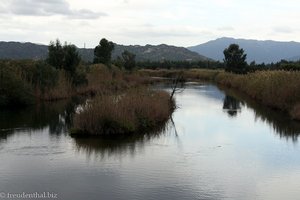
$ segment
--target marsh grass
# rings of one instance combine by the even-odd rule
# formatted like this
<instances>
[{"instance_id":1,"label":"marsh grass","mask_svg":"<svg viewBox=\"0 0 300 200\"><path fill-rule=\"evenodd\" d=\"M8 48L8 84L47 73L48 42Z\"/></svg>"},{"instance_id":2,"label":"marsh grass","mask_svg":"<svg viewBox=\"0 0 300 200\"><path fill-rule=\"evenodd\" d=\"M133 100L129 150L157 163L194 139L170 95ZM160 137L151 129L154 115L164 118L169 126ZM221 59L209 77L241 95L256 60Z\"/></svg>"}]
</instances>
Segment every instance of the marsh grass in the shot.
<instances>
[{"instance_id":1,"label":"marsh grass","mask_svg":"<svg viewBox=\"0 0 300 200\"><path fill-rule=\"evenodd\" d=\"M221 72L223 71L221 70L216 70L200 69L180 70L174 70L160 69L156 70L144 69L143 70L139 70L138 74L142 76L158 77L171 78L177 78L178 74L180 74L185 81L201 80L210 81L214 80L216 76L217 75Z\"/></svg>"},{"instance_id":2,"label":"marsh grass","mask_svg":"<svg viewBox=\"0 0 300 200\"><path fill-rule=\"evenodd\" d=\"M74 85L69 73L62 69L57 69L40 61L24 60L17 61L7 60L0 60L0 107L24 105L39 103L43 101L53 101L70 98L74 96L81 95L111 94L121 90L125 90L140 85L147 84L149 79L145 78L133 73L127 73L114 66L108 67L102 64L86 66L80 65L81 73L85 78L85 83L80 85Z\"/></svg>"},{"instance_id":3,"label":"marsh grass","mask_svg":"<svg viewBox=\"0 0 300 200\"><path fill-rule=\"evenodd\" d=\"M138 86L151 83L150 79L147 77L138 76L140 75L133 73L128 73L119 69L114 66L108 67L102 64L98 64L90 66L88 71L87 76L88 84L77 88L76 91L77 94L83 94L102 95L115 94L116 92L126 90L131 88L140 87Z\"/></svg>"},{"instance_id":4,"label":"marsh grass","mask_svg":"<svg viewBox=\"0 0 300 200\"><path fill-rule=\"evenodd\" d=\"M258 72L252 73L245 75L239 75L224 73L219 74L216 78L216 82L222 85L229 87L234 88L245 93L250 96L250 97L259 101L263 104L266 105L284 110L289 111L292 117L296 119L300 119L300 109L299 105L300 101L300 72L276 71L260 71Z\"/></svg>"},{"instance_id":5,"label":"marsh grass","mask_svg":"<svg viewBox=\"0 0 300 200\"><path fill-rule=\"evenodd\" d=\"M257 101L263 104L271 107L289 112L291 117L294 119L300 120L300 72L296 71L285 71L281 70L265 71L258 71L242 75L225 72L221 70L193 69L187 70L183 73L186 80L203 81L211 81L224 86L235 89L246 94ZM142 75L168 77L172 76L179 71L178 70L141 70Z\"/></svg>"},{"instance_id":6,"label":"marsh grass","mask_svg":"<svg viewBox=\"0 0 300 200\"><path fill-rule=\"evenodd\" d=\"M161 91L156 91L146 88L139 88L137 89L133 89L121 94L115 95L100 95L84 106L83 110L75 115L74 120L74 124L73 135L79 134L80 135L105 135L124 134L146 132L154 129L166 123L170 117L174 109L174 102L170 100L170 96L167 92Z\"/></svg>"}]
</instances>

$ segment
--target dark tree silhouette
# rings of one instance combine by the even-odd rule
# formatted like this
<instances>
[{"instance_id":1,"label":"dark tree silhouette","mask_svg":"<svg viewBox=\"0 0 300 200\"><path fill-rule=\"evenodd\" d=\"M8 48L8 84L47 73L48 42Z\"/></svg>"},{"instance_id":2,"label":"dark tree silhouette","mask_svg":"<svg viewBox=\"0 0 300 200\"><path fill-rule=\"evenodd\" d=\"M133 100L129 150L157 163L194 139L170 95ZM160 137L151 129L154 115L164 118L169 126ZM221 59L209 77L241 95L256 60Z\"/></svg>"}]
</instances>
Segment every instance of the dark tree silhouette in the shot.
<instances>
[{"instance_id":1,"label":"dark tree silhouette","mask_svg":"<svg viewBox=\"0 0 300 200\"><path fill-rule=\"evenodd\" d=\"M69 45L65 44L63 48L64 53L63 68L73 76L75 74L77 66L78 66L81 60L81 59L78 52L76 47L73 45Z\"/></svg>"},{"instance_id":2,"label":"dark tree silhouette","mask_svg":"<svg viewBox=\"0 0 300 200\"><path fill-rule=\"evenodd\" d=\"M127 70L131 71L135 68L136 64L135 58L136 56L135 54L128 52L130 51L125 50L122 54L122 56L124 64L124 68Z\"/></svg>"},{"instance_id":3,"label":"dark tree silhouette","mask_svg":"<svg viewBox=\"0 0 300 200\"><path fill-rule=\"evenodd\" d=\"M59 40L60 39L56 39L56 41L51 41L49 46L48 47L48 53L47 62L54 67L58 69L62 69L63 68L64 52L62 45Z\"/></svg>"},{"instance_id":4,"label":"dark tree silhouette","mask_svg":"<svg viewBox=\"0 0 300 200\"><path fill-rule=\"evenodd\" d=\"M246 73L246 67L247 65L246 60L247 56L248 55L244 54L244 50L239 48L239 45L235 44L231 44L230 46L223 51L225 58L224 57L225 70L229 72L240 73Z\"/></svg>"},{"instance_id":5,"label":"dark tree silhouette","mask_svg":"<svg viewBox=\"0 0 300 200\"><path fill-rule=\"evenodd\" d=\"M103 38L100 42L98 46L95 47L94 52L94 63L98 63L109 64L111 60L111 56L113 49L114 51L114 46L113 42L108 41L107 39Z\"/></svg>"},{"instance_id":6,"label":"dark tree silhouette","mask_svg":"<svg viewBox=\"0 0 300 200\"><path fill-rule=\"evenodd\" d=\"M48 56L47 60L48 64L49 64L58 69L63 69L68 72L72 75L75 74L76 68L79 64L81 60L79 54L75 45L67 44L66 42L63 47L62 45L58 39L55 42L51 41L49 46L48 49Z\"/></svg>"},{"instance_id":7,"label":"dark tree silhouette","mask_svg":"<svg viewBox=\"0 0 300 200\"><path fill-rule=\"evenodd\" d=\"M57 69L62 69L66 71L71 79L73 84L77 85L84 81L78 80L79 74L77 73L77 69L81 61L81 58L79 54L75 45L65 43L63 47L58 38L55 42L51 41L49 46L48 48L48 52L47 63L49 64ZM82 79L86 77L80 77Z\"/></svg>"}]
</instances>

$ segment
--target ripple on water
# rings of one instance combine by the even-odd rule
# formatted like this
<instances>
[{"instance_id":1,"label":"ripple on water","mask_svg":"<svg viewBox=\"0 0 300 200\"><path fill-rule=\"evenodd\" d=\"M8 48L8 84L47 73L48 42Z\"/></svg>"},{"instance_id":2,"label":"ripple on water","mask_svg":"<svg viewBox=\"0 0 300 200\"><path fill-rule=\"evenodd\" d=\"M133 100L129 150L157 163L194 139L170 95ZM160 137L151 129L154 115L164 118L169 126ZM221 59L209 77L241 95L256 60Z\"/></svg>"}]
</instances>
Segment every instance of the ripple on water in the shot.
<instances>
[{"instance_id":1,"label":"ripple on water","mask_svg":"<svg viewBox=\"0 0 300 200\"><path fill-rule=\"evenodd\" d=\"M40 156L53 155L57 155L66 153L67 152L61 149L57 146L36 145L34 146L23 146L18 148L10 149L7 151L15 155L22 156Z\"/></svg>"}]
</instances>

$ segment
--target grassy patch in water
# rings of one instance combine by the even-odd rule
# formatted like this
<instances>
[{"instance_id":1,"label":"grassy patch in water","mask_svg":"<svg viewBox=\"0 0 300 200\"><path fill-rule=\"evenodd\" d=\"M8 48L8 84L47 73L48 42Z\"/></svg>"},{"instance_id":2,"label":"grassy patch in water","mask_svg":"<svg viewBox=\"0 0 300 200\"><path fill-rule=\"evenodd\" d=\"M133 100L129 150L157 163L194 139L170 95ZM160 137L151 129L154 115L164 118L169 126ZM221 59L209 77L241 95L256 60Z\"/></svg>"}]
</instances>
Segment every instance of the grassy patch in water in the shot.
<instances>
[{"instance_id":1,"label":"grassy patch in water","mask_svg":"<svg viewBox=\"0 0 300 200\"><path fill-rule=\"evenodd\" d=\"M105 135L124 134L144 132L150 131L160 126L168 121L174 109L174 101L170 100L170 96L167 92L161 91L154 91L147 88L131 89L122 94L116 95L100 95L96 97L90 102L84 106L81 112L77 113L74 117L74 127L71 133L73 135Z\"/></svg>"}]
</instances>

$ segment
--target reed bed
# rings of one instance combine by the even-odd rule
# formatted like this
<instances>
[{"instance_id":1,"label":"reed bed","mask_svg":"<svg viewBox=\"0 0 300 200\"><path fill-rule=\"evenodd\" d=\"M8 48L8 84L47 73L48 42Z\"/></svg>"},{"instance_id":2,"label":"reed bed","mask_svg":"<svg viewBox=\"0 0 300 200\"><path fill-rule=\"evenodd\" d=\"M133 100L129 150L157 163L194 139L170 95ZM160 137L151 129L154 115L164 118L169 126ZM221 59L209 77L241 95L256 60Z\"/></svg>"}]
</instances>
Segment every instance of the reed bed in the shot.
<instances>
[{"instance_id":1,"label":"reed bed","mask_svg":"<svg viewBox=\"0 0 300 200\"><path fill-rule=\"evenodd\" d=\"M138 74L125 72L112 65L110 69L105 65L101 64L97 64L89 67L89 71L87 72L87 76L88 84L80 87L76 88L76 94L85 94L102 95L113 94L119 91L123 91L132 88L151 83L151 81L149 78L140 76Z\"/></svg>"},{"instance_id":2,"label":"reed bed","mask_svg":"<svg viewBox=\"0 0 300 200\"><path fill-rule=\"evenodd\" d=\"M223 73L219 74L216 78L216 82L225 86L237 89L245 93L250 96L250 97L259 101L263 104L271 107L280 109L288 111L294 119L300 119L300 72L280 71L258 71L260 72L250 73L246 75L238 75L227 73Z\"/></svg>"},{"instance_id":3,"label":"reed bed","mask_svg":"<svg viewBox=\"0 0 300 200\"><path fill-rule=\"evenodd\" d=\"M156 70L144 69L143 70L139 70L138 74L142 76L154 77L173 78L177 78L179 74L184 80L203 80L210 81L215 79L216 75L223 71L222 70L218 70L200 69L178 70L174 70L160 69Z\"/></svg>"},{"instance_id":4,"label":"reed bed","mask_svg":"<svg viewBox=\"0 0 300 200\"><path fill-rule=\"evenodd\" d=\"M74 118L74 128L72 132L73 135L114 135L145 132L155 129L168 121L174 109L174 104L173 100L170 100L170 96L167 92L161 91L154 91L147 88L131 89L123 94L115 95L100 95L96 97L89 103L84 106L81 112L77 113Z\"/></svg>"}]
</instances>

